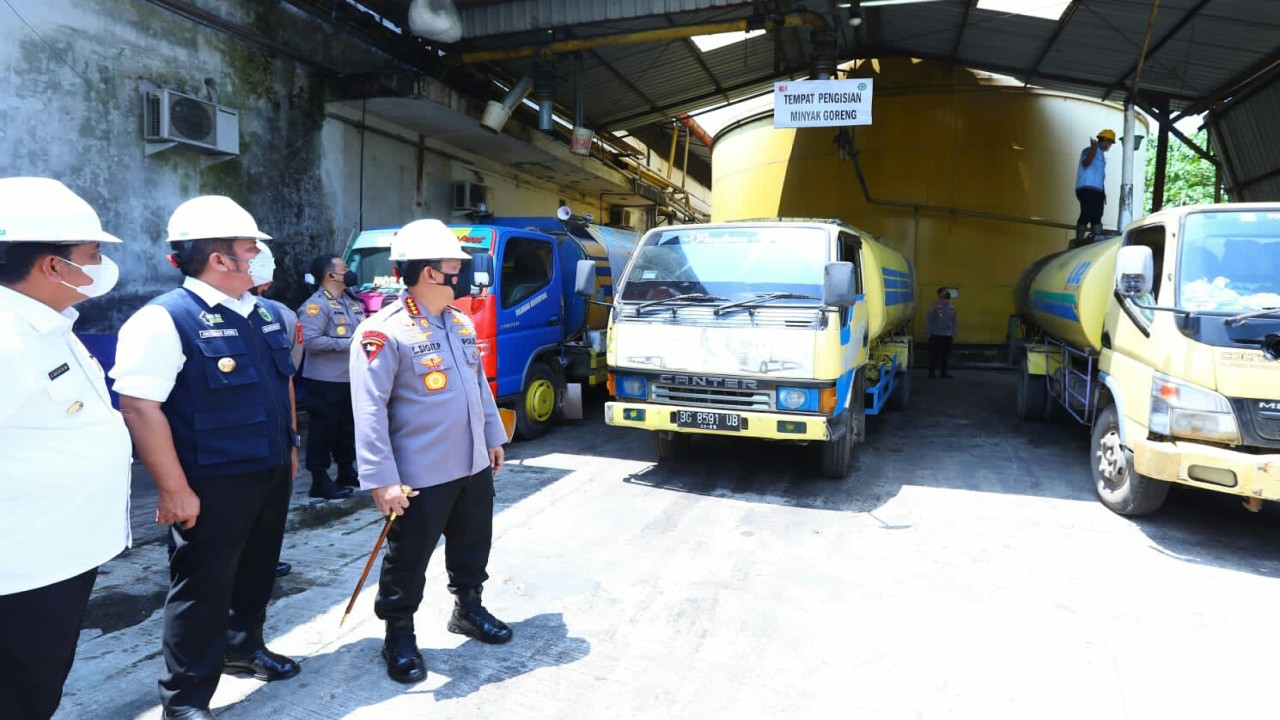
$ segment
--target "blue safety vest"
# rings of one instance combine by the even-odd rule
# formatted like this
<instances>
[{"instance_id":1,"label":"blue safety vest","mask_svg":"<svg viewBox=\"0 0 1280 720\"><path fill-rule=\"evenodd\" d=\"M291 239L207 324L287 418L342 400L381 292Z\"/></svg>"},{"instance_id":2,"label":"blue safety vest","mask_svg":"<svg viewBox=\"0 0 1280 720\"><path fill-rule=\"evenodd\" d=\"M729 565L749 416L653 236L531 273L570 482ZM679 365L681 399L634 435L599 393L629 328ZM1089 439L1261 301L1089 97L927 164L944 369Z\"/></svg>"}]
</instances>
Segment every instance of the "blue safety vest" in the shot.
<instances>
[{"instance_id":1,"label":"blue safety vest","mask_svg":"<svg viewBox=\"0 0 1280 720\"><path fill-rule=\"evenodd\" d=\"M211 477L260 471L289 462L293 429L288 380L295 370L290 357L290 335L279 312L259 303L247 319L226 307L206 305L195 293L179 287L150 301L166 308L175 323L186 359L170 395L161 407L168 419L179 459L188 477Z\"/></svg>"}]
</instances>

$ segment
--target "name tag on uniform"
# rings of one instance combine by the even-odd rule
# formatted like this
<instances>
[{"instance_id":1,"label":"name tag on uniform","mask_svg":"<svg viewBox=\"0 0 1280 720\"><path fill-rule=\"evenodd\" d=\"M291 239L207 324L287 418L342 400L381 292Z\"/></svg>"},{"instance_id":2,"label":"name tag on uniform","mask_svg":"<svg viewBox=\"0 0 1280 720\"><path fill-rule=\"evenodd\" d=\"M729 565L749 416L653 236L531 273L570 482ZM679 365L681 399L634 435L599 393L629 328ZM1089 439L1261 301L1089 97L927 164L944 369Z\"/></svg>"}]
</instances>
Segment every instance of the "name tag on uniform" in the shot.
<instances>
[{"instance_id":1,"label":"name tag on uniform","mask_svg":"<svg viewBox=\"0 0 1280 720\"><path fill-rule=\"evenodd\" d=\"M281 323L272 323L270 324L264 325L261 329L263 333L272 332L281 330Z\"/></svg>"},{"instance_id":2,"label":"name tag on uniform","mask_svg":"<svg viewBox=\"0 0 1280 720\"><path fill-rule=\"evenodd\" d=\"M202 339L221 337L238 336L238 330L234 329L215 329L213 330L203 330L199 331L199 337Z\"/></svg>"},{"instance_id":3,"label":"name tag on uniform","mask_svg":"<svg viewBox=\"0 0 1280 720\"><path fill-rule=\"evenodd\" d=\"M48 376L51 381L69 372L69 365L66 363L63 364L48 372Z\"/></svg>"},{"instance_id":4,"label":"name tag on uniform","mask_svg":"<svg viewBox=\"0 0 1280 720\"><path fill-rule=\"evenodd\" d=\"M425 343L416 344L411 347L411 354L416 356L431 353L439 352L442 348L441 342L429 342Z\"/></svg>"}]
</instances>

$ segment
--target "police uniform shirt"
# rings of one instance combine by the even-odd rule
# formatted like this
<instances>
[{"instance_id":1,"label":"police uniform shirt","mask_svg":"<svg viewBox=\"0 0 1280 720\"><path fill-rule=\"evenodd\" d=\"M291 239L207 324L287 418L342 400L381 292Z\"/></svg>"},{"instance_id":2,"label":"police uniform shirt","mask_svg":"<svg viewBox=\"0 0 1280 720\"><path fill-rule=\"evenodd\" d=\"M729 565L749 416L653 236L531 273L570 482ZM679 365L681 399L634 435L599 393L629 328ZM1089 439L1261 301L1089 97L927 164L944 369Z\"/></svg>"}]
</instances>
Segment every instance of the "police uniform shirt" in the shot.
<instances>
[{"instance_id":1,"label":"police uniform shirt","mask_svg":"<svg viewBox=\"0 0 1280 720\"><path fill-rule=\"evenodd\" d=\"M168 311L160 305L150 304L142 307L124 323L119 332L116 361L110 375L115 381L114 390L119 394L162 403L167 400L187 359L182 350L181 340L173 320ZM232 298L197 278L187 277L182 285L211 307L221 305L247 319L256 307L257 298L247 293L238 298Z\"/></svg>"},{"instance_id":2,"label":"police uniform shirt","mask_svg":"<svg viewBox=\"0 0 1280 720\"><path fill-rule=\"evenodd\" d=\"M364 311L360 303L345 292L335 296L325 288L321 288L298 309L301 334L306 360L302 373L304 378L330 382L349 383L349 351L356 328L364 319Z\"/></svg>"},{"instance_id":3,"label":"police uniform shirt","mask_svg":"<svg viewBox=\"0 0 1280 720\"><path fill-rule=\"evenodd\" d=\"M121 414L112 408L102 369L71 330L78 313L71 308L59 313L43 303L0 285L0 376L5 384L0 396L0 509L0 546L6 550L0 565L0 595L41 588L81 574L110 560L131 543L128 506L131 476L131 441Z\"/></svg>"},{"instance_id":4,"label":"police uniform shirt","mask_svg":"<svg viewBox=\"0 0 1280 720\"><path fill-rule=\"evenodd\" d=\"M502 445L507 440L493 396L484 375L473 323L464 313L450 306L439 317L426 313L407 293L359 325L350 352L350 374L355 423L358 470L362 488L369 489L401 483L416 488L438 485L474 474L489 465L488 449Z\"/></svg>"}]
</instances>

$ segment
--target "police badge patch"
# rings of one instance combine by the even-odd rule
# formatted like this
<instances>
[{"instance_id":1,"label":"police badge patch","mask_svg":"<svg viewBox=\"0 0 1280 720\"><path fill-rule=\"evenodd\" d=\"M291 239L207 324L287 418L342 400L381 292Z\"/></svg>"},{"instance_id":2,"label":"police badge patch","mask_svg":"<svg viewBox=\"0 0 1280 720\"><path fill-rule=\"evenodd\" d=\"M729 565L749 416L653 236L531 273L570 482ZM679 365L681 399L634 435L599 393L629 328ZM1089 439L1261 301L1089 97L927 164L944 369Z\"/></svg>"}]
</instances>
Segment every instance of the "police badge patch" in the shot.
<instances>
[{"instance_id":1,"label":"police badge patch","mask_svg":"<svg viewBox=\"0 0 1280 720\"><path fill-rule=\"evenodd\" d=\"M381 351L388 339L384 333L369 330L363 333L360 340L360 344L366 356L367 361L371 363Z\"/></svg>"}]
</instances>

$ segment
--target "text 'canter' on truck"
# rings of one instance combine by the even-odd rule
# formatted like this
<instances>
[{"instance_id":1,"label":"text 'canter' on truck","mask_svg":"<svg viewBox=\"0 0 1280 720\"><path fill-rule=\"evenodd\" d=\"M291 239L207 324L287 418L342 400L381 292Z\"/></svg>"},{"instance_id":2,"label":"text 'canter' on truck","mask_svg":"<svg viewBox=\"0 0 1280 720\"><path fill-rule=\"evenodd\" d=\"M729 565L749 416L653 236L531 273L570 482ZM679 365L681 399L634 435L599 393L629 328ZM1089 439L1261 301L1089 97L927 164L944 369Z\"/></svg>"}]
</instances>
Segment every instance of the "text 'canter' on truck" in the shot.
<instances>
[{"instance_id":1,"label":"text 'canter' on truck","mask_svg":"<svg viewBox=\"0 0 1280 720\"><path fill-rule=\"evenodd\" d=\"M1280 500L1280 204L1226 204L1177 208L1157 212L1129 226L1123 234L1041 259L1024 270L1015 290L1015 304L1024 324L1017 402L1018 414L1027 421L1067 416L1092 426L1091 465L1098 496L1107 507L1121 515L1143 515L1160 509L1173 482L1243 497L1247 508L1258 511L1263 500Z\"/></svg>"},{"instance_id":2,"label":"text 'canter' on truck","mask_svg":"<svg viewBox=\"0 0 1280 720\"><path fill-rule=\"evenodd\" d=\"M581 386L605 384L605 305L612 300L614 268L620 269L631 255L639 236L632 231L598 226L562 207L555 217L486 217L481 224L450 225L464 251L477 258L487 255L486 268L492 265L491 277L477 278L474 294L453 303L473 320L484 371L499 405L515 409L515 436L528 440L543 435L559 417L581 417ZM359 277L355 291L371 314L402 292L403 284L393 275L389 247L397 227L362 231L350 241L344 259ZM592 266L586 297L575 293L576 269L580 260Z\"/></svg>"},{"instance_id":3,"label":"text 'canter' on truck","mask_svg":"<svg viewBox=\"0 0 1280 720\"><path fill-rule=\"evenodd\" d=\"M914 279L909 260L867 234L837 219L770 219L654 228L642 238L618 288L609 319L607 354L611 400L604 411L608 424L650 430L655 454L660 461L686 454L694 435L720 435L817 444L822 475L835 479L848 476L853 445L865 439L865 419L887 407L905 407L909 391L910 336L905 331L914 309ZM590 290L591 264L580 262L580 290Z\"/></svg>"}]
</instances>

